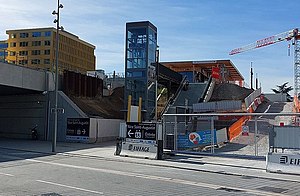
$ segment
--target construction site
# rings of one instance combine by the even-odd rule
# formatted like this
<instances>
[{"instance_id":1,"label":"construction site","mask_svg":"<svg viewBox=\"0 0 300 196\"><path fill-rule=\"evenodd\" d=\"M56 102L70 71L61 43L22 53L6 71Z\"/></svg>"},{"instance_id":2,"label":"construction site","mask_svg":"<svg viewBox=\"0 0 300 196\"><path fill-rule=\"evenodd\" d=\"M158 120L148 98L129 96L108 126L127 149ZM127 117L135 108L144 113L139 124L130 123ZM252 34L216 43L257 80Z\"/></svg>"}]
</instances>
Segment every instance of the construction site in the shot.
<instances>
[{"instance_id":1,"label":"construction site","mask_svg":"<svg viewBox=\"0 0 300 196\"><path fill-rule=\"evenodd\" d=\"M184 1L176 0L130 1L114 0L92 1L68 1L64 0L44 1L35 0L19 5L13 0L4 3L1 7L3 18L0 34L0 195L32 195L51 196L74 195L135 195L139 196L224 195L300 195L300 35L299 18L294 16L299 10L297 3L290 1Z\"/></svg>"},{"instance_id":2,"label":"construction site","mask_svg":"<svg viewBox=\"0 0 300 196\"><path fill-rule=\"evenodd\" d=\"M149 21L126 23L125 75L120 77L114 73L112 78L104 75L99 76L97 71L92 71L87 75L67 70L59 77L60 85L58 95L58 109L59 107L57 137L58 141L83 142L91 143L119 139L123 123L157 123L163 126L163 148L168 151L193 152L226 153L258 156L267 154L269 150L269 135L274 126L284 125L299 126L299 116L291 115L283 116L279 113L286 113L299 112L298 94L300 87L300 78L299 31L295 29L257 41L251 44L232 50L229 55L233 55L283 41L291 41L295 49L294 54L294 97L292 102L288 102L287 95L279 93L271 95L265 94L253 83L252 72L250 86L246 86L245 79L236 66L231 60L225 59L190 61L173 61L163 62L159 61L159 51L157 45L157 28ZM24 95L20 90L15 94L7 88L6 95L1 97L2 114L9 114L10 118L2 117L0 122L4 128L0 134L3 137L31 139L28 129L38 126L37 133L39 140L52 140L55 120L52 114L55 95L53 90L54 82L50 73L41 73L32 69L33 74L44 74L45 78L40 78L45 84L38 94L27 90ZM9 125L27 115L28 119L20 124ZM30 112L37 115L28 116L29 106L38 103ZM24 67L17 69L29 69ZM28 102L24 103L25 98ZM11 103L7 104L8 99Z\"/></svg>"}]
</instances>

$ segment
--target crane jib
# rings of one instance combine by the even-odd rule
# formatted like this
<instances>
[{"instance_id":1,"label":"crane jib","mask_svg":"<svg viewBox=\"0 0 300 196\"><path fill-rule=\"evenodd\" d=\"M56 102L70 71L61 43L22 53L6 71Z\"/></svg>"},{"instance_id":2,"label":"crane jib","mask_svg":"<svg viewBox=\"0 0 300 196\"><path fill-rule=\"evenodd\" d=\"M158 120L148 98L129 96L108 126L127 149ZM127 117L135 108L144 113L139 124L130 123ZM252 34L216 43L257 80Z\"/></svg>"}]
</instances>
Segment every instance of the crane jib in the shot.
<instances>
[{"instance_id":1,"label":"crane jib","mask_svg":"<svg viewBox=\"0 0 300 196\"><path fill-rule=\"evenodd\" d=\"M275 43L275 36L270 36L272 37L269 37L256 41L256 45L255 48L257 48L269 45Z\"/></svg>"},{"instance_id":2,"label":"crane jib","mask_svg":"<svg viewBox=\"0 0 300 196\"><path fill-rule=\"evenodd\" d=\"M275 35L259 40L255 42L242 47L237 48L230 51L229 55L232 55L240 53L257 48L263 47L269 45L274 44L278 42L285 41L283 40L289 41L293 39L293 38L296 40L300 40L300 34L298 28L288 31Z\"/></svg>"}]
</instances>

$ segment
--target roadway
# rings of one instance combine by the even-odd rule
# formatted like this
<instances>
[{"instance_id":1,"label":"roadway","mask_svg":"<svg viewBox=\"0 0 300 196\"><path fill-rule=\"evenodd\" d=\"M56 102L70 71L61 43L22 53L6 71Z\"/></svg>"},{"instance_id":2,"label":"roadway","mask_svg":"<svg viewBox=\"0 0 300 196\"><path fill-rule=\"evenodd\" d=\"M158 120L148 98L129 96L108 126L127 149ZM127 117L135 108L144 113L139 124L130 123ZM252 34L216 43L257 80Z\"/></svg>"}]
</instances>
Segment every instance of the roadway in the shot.
<instances>
[{"instance_id":1,"label":"roadway","mask_svg":"<svg viewBox=\"0 0 300 196\"><path fill-rule=\"evenodd\" d=\"M174 167L168 166L169 161L163 161L165 164L152 164L158 160L147 160L150 162L133 162L134 158L123 157L125 159L109 159L93 156L77 156L63 153L55 155L0 147L0 195L37 195L48 196L71 195L173 195L277 195L298 195L300 190L300 184L299 180L274 178L265 177L261 176L226 173L221 165L214 165L214 171L209 171L204 169L205 163L196 165L199 169L191 169L181 162L181 167ZM258 173L266 173L259 169ZM234 158L232 162L234 165Z\"/></svg>"}]
</instances>

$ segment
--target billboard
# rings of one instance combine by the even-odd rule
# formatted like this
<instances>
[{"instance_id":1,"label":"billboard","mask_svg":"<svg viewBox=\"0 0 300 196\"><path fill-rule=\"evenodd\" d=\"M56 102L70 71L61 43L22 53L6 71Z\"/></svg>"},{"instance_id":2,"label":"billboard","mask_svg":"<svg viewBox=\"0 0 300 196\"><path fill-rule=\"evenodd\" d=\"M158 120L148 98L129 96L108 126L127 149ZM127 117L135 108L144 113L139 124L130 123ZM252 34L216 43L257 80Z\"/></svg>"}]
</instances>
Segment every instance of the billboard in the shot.
<instances>
[{"instance_id":1,"label":"billboard","mask_svg":"<svg viewBox=\"0 0 300 196\"><path fill-rule=\"evenodd\" d=\"M177 145L179 149L193 148L194 147L201 146L210 145L212 140L211 139L211 130L207 130L203 131L191 132L184 135L178 135L177 138ZM214 130L214 141L215 145L217 143L216 134L216 130Z\"/></svg>"},{"instance_id":2,"label":"billboard","mask_svg":"<svg viewBox=\"0 0 300 196\"><path fill-rule=\"evenodd\" d=\"M68 118L67 121L66 140L73 141L88 141L89 139L90 119L88 118Z\"/></svg>"}]
</instances>

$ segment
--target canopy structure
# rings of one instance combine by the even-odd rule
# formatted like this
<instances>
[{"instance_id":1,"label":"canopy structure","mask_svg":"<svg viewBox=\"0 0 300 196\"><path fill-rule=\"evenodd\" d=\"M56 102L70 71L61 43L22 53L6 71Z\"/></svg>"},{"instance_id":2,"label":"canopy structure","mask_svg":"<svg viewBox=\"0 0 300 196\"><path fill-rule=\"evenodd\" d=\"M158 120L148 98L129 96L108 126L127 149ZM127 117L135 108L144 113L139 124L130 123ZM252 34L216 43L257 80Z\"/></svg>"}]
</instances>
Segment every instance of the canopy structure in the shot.
<instances>
[{"instance_id":1,"label":"canopy structure","mask_svg":"<svg viewBox=\"0 0 300 196\"><path fill-rule=\"evenodd\" d=\"M225 81L240 82L244 81L244 78L235 66L230 60L209 60L207 61L187 61L167 62L160 62L160 63L169 68L177 72L193 72L195 75L198 71L199 72L203 74L207 77L209 77L212 73L212 68L215 67L219 67L221 71L221 74L223 74L223 78Z\"/></svg>"}]
</instances>

